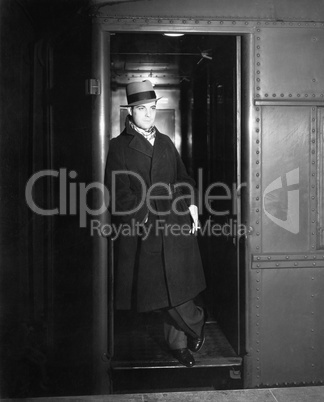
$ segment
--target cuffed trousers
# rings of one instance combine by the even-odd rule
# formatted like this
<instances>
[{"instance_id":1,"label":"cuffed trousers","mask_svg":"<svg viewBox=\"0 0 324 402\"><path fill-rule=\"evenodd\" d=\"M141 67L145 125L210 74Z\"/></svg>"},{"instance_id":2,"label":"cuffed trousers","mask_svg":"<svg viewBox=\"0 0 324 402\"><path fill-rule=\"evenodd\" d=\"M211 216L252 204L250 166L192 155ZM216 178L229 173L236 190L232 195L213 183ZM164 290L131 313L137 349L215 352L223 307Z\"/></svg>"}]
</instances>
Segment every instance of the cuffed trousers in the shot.
<instances>
[{"instance_id":1,"label":"cuffed trousers","mask_svg":"<svg viewBox=\"0 0 324 402\"><path fill-rule=\"evenodd\" d=\"M204 321L204 313L203 309L195 304L193 300L188 301L188 302L172 308L164 310L164 331L165 339L171 350L186 348L187 346L187 336L194 338L200 337Z\"/></svg>"}]
</instances>

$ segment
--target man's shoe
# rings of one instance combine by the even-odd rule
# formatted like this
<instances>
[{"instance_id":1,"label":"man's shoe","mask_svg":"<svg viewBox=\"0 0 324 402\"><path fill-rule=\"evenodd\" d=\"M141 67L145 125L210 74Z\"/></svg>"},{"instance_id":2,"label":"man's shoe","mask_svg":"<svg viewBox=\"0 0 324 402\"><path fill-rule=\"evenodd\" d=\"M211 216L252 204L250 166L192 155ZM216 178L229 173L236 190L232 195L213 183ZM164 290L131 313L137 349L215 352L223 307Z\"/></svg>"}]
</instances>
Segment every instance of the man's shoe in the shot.
<instances>
[{"instance_id":1,"label":"man's shoe","mask_svg":"<svg viewBox=\"0 0 324 402\"><path fill-rule=\"evenodd\" d=\"M195 361L194 358L190 352L187 348L183 348L179 349L171 350L174 356L179 362L187 367L192 367L195 365Z\"/></svg>"},{"instance_id":2,"label":"man's shoe","mask_svg":"<svg viewBox=\"0 0 324 402\"><path fill-rule=\"evenodd\" d=\"M193 352L198 352L202 347L205 341L205 333L204 329L206 320L205 319L202 329L201 336L197 338L195 338L188 336L187 343L188 348Z\"/></svg>"}]
</instances>

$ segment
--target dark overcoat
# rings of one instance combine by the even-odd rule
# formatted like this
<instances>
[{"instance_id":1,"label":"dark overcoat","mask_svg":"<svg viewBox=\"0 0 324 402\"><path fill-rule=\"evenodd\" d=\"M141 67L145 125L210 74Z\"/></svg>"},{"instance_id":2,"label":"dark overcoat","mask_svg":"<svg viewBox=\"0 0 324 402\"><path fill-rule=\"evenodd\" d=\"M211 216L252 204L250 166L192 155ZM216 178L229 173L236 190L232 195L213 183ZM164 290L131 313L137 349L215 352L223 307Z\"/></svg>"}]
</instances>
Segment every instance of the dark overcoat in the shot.
<instances>
[{"instance_id":1,"label":"dark overcoat","mask_svg":"<svg viewBox=\"0 0 324 402\"><path fill-rule=\"evenodd\" d=\"M205 287L205 280L196 236L189 232L192 224L188 206L196 201L195 182L188 175L184 165L173 143L169 137L157 131L154 146L146 139L132 128L127 121L125 130L117 137L110 141L106 172L106 184L110 191L110 207L113 215L118 219L114 221L114 233L118 233L117 265L115 270L116 284L115 300L117 309L129 309L134 308L142 312L178 305L196 297Z\"/></svg>"}]
</instances>

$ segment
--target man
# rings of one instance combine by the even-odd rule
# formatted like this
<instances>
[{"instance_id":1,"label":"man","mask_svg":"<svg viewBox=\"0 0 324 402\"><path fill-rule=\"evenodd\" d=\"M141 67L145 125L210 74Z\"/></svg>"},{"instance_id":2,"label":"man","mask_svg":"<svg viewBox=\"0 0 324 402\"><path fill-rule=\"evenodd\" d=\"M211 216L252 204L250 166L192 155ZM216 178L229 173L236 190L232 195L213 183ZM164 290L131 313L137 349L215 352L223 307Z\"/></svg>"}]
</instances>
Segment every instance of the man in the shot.
<instances>
[{"instance_id":1,"label":"man","mask_svg":"<svg viewBox=\"0 0 324 402\"><path fill-rule=\"evenodd\" d=\"M119 218L123 228L119 241L118 260L116 272L116 309L129 309L136 308L137 312L163 311L165 319L164 326L165 339L175 357L184 365L191 367L196 363L190 351L196 352L200 350L204 341L204 311L192 301L205 287L205 280L195 232L198 228L197 192L171 139L166 135L160 133L154 125L157 99L151 81L129 83L126 89L128 113L125 130L117 137L111 140L108 154L106 175L108 188L110 189L112 214Z\"/></svg>"}]
</instances>

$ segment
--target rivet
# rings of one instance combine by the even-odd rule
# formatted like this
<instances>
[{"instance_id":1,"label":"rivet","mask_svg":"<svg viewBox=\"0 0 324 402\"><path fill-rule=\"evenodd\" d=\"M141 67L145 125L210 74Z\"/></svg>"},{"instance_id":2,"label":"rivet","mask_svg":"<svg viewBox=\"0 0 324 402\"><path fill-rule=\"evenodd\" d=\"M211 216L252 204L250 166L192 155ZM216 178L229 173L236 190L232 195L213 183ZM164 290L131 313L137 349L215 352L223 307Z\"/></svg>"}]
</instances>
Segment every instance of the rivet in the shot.
<instances>
[{"instance_id":1,"label":"rivet","mask_svg":"<svg viewBox=\"0 0 324 402\"><path fill-rule=\"evenodd\" d=\"M256 235L259 236L261 234L258 232L256 232Z\"/></svg>"},{"instance_id":2,"label":"rivet","mask_svg":"<svg viewBox=\"0 0 324 402\"><path fill-rule=\"evenodd\" d=\"M292 94L289 94L289 97L292 97Z\"/></svg>"},{"instance_id":3,"label":"rivet","mask_svg":"<svg viewBox=\"0 0 324 402\"><path fill-rule=\"evenodd\" d=\"M234 25L236 25L236 22L234 21L231 23Z\"/></svg>"},{"instance_id":4,"label":"rivet","mask_svg":"<svg viewBox=\"0 0 324 402\"><path fill-rule=\"evenodd\" d=\"M258 87L257 86L257 90L260 90L262 88Z\"/></svg>"},{"instance_id":5,"label":"rivet","mask_svg":"<svg viewBox=\"0 0 324 402\"><path fill-rule=\"evenodd\" d=\"M289 259L289 256L284 257L287 259Z\"/></svg>"},{"instance_id":6,"label":"rivet","mask_svg":"<svg viewBox=\"0 0 324 402\"><path fill-rule=\"evenodd\" d=\"M259 144L260 142L260 140L256 140L256 144Z\"/></svg>"},{"instance_id":7,"label":"rivet","mask_svg":"<svg viewBox=\"0 0 324 402\"><path fill-rule=\"evenodd\" d=\"M262 64L259 62L257 62L257 66L260 66Z\"/></svg>"},{"instance_id":8,"label":"rivet","mask_svg":"<svg viewBox=\"0 0 324 402\"><path fill-rule=\"evenodd\" d=\"M224 22L222 21L220 21L221 26Z\"/></svg>"},{"instance_id":9,"label":"rivet","mask_svg":"<svg viewBox=\"0 0 324 402\"><path fill-rule=\"evenodd\" d=\"M260 74L260 71L258 69L257 74Z\"/></svg>"},{"instance_id":10,"label":"rivet","mask_svg":"<svg viewBox=\"0 0 324 402\"><path fill-rule=\"evenodd\" d=\"M312 97L315 97L315 94L312 94Z\"/></svg>"},{"instance_id":11,"label":"rivet","mask_svg":"<svg viewBox=\"0 0 324 402\"><path fill-rule=\"evenodd\" d=\"M300 97L300 94L297 94L297 97Z\"/></svg>"},{"instance_id":12,"label":"rivet","mask_svg":"<svg viewBox=\"0 0 324 402\"><path fill-rule=\"evenodd\" d=\"M257 214L259 211L259 209L256 209ZM324 257L323 256L323 258L324 258Z\"/></svg>"},{"instance_id":13,"label":"rivet","mask_svg":"<svg viewBox=\"0 0 324 402\"><path fill-rule=\"evenodd\" d=\"M284 97L284 94L282 93L279 95L282 97Z\"/></svg>"},{"instance_id":14,"label":"rivet","mask_svg":"<svg viewBox=\"0 0 324 402\"><path fill-rule=\"evenodd\" d=\"M275 264L277 267L281 265L278 263Z\"/></svg>"},{"instance_id":15,"label":"rivet","mask_svg":"<svg viewBox=\"0 0 324 402\"><path fill-rule=\"evenodd\" d=\"M268 94L266 92L265 97L268 97Z\"/></svg>"},{"instance_id":16,"label":"rivet","mask_svg":"<svg viewBox=\"0 0 324 402\"><path fill-rule=\"evenodd\" d=\"M276 94L271 95L274 97L276 97Z\"/></svg>"},{"instance_id":17,"label":"rivet","mask_svg":"<svg viewBox=\"0 0 324 402\"><path fill-rule=\"evenodd\" d=\"M258 161L257 159L256 164L259 164L259 160Z\"/></svg>"},{"instance_id":18,"label":"rivet","mask_svg":"<svg viewBox=\"0 0 324 402\"><path fill-rule=\"evenodd\" d=\"M308 97L308 94L305 94L305 97Z\"/></svg>"},{"instance_id":19,"label":"rivet","mask_svg":"<svg viewBox=\"0 0 324 402\"><path fill-rule=\"evenodd\" d=\"M297 266L299 264L296 262L295 261L294 266Z\"/></svg>"},{"instance_id":20,"label":"rivet","mask_svg":"<svg viewBox=\"0 0 324 402\"><path fill-rule=\"evenodd\" d=\"M195 23L198 24L199 24L199 20L195 20Z\"/></svg>"},{"instance_id":21,"label":"rivet","mask_svg":"<svg viewBox=\"0 0 324 402\"><path fill-rule=\"evenodd\" d=\"M256 200L259 201L259 197L256 197Z\"/></svg>"}]
</instances>

